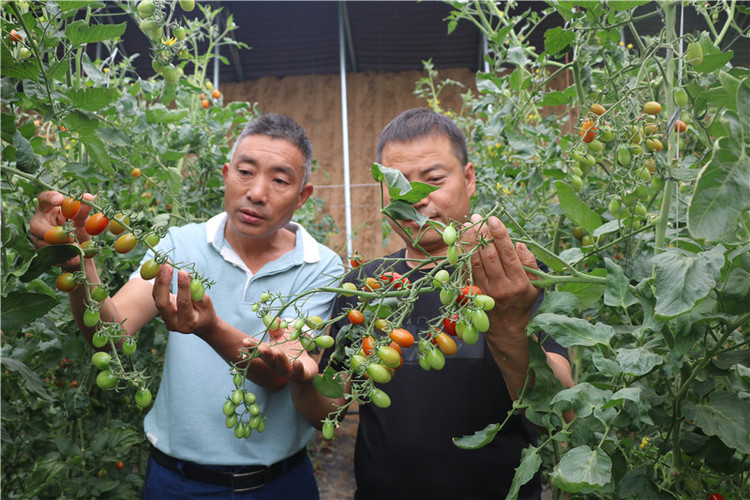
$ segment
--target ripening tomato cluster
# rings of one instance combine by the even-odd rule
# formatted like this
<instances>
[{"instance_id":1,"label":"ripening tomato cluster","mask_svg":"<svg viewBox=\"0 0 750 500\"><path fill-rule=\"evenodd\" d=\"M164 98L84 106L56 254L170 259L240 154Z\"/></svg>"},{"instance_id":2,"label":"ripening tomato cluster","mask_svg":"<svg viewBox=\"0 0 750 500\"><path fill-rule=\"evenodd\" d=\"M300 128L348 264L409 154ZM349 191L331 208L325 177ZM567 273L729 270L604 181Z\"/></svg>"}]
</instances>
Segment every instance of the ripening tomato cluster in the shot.
<instances>
[{"instance_id":1,"label":"ripening tomato cluster","mask_svg":"<svg viewBox=\"0 0 750 500\"><path fill-rule=\"evenodd\" d=\"M235 437L239 439L249 438L254 430L261 433L265 430L265 417L262 413L255 394L243 388L245 377L240 373L235 371L233 374L233 380L235 388L225 402L222 410L225 416L225 424L228 429L234 429Z\"/></svg>"}]
</instances>

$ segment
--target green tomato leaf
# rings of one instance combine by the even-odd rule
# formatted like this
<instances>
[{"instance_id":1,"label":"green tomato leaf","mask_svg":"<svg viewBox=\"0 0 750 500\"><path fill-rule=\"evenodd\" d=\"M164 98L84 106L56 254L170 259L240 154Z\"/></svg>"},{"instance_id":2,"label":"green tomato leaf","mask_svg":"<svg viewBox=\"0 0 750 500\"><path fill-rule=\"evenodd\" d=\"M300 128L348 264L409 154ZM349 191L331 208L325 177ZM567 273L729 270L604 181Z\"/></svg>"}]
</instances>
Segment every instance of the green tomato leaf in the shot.
<instances>
[{"instance_id":1,"label":"green tomato leaf","mask_svg":"<svg viewBox=\"0 0 750 500\"><path fill-rule=\"evenodd\" d=\"M521 487L533 478L538 470L542 463L542 459L538 453L538 448L531 446L522 450L521 458L521 462L515 470L516 471L510 489L506 498L516 498Z\"/></svg>"},{"instance_id":2,"label":"green tomato leaf","mask_svg":"<svg viewBox=\"0 0 750 500\"><path fill-rule=\"evenodd\" d=\"M79 20L70 24L66 27L65 34L74 46L85 44L118 39L124 34L127 24L125 22L118 24L95 24L89 25L89 23L83 20Z\"/></svg>"},{"instance_id":3,"label":"green tomato leaf","mask_svg":"<svg viewBox=\"0 0 750 500\"><path fill-rule=\"evenodd\" d=\"M426 197L432 192L439 188L420 182L414 182L410 183L400 171L386 167L380 164L374 163L371 168L373 177L376 181L380 182L384 181L392 201L400 200L410 204L417 203Z\"/></svg>"},{"instance_id":4,"label":"green tomato leaf","mask_svg":"<svg viewBox=\"0 0 750 500\"><path fill-rule=\"evenodd\" d=\"M572 387L564 389L556 394L550 404L559 406L562 412L570 408L573 409L577 418L584 418L592 414L595 409L604 406L612 395L612 391L599 389L587 382L583 382Z\"/></svg>"},{"instance_id":5,"label":"green tomato leaf","mask_svg":"<svg viewBox=\"0 0 750 500\"><path fill-rule=\"evenodd\" d=\"M698 404L685 400L682 405L682 413L685 418L695 422L707 435L716 436L726 445L745 454L750 454L750 402L746 399L741 398L734 392L721 391L713 393L705 404Z\"/></svg>"},{"instance_id":6,"label":"green tomato leaf","mask_svg":"<svg viewBox=\"0 0 750 500\"><path fill-rule=\"evenodd\" d=\"M722 137L715 142L711 158L702 168L695 187L695 191L688 209L688 228L693 236L711 241L716 241L732 233L742 213L750 209L750 160L742 144L735 137Z\"/></svg>"},{"instance_id":7,"label":"green tomato leaf","mask_svg":"<svg viewBox=\"0 0 750 500\"><path fill-rule=\"evenodd\" d=\"M60 245L48 245L43 247L38 250L29 262L28 266L19 279L23 282L29 282L49 270L54 266L60 263L80 255L80 251L77 246L70 244L64 244Z\"/></svg>"},{"instance_id":8,"label":"green tomato leaf","mask_svg":"<svg viewBox=\"0 0 750 500\"><path fill-rule=\"evenodd\" d=\"M561 285L559 285L555 288L559 291L566 291L574 294L578 297L580 304L580 309L584 309L599 301L606 289L605 285L585 283L568 283ZM606 269L598 268L589 273L590 276L602 277L606 277Z\"/></svg>"},{"instance_id":9,"label":"green tomato leaf","mask_svg":"<svg viewBox=\"0 0 750 500\"><path fill-rule=\"evenodd\" d=\"M394 200L381 210L382 213L393 220L412 220L421 226L425 224L429 219L429 218L421 214L414 208L412 204L399 200Z\"/></svg>"},{"instance_id":10,"label":"green tomato leaf","mask_svg":"<svg viewBox=\"0 0 750 500\"><path fill-rule=\"evenodd\" d=\"M33 321L43 316L60 302L56 297L38 293L28 292L12 292L2 298L2 312L1 321L4 332L16 332Z\"/></svg>"},{"instance_id":11,"label":"green tomato leaf","mask_svg":"<svg viewBox=\"0 0 750 500\"><path fill-rule=\"evenodd\" d=\"M623 372L635 376L639 376L647 374L655 367L664 363L664 357L645 347L638 348L621 348L617 349L617 360Z\"/></svg>"},{"instance_id":12,"label":"green tomato leaf","mask_svg":"<svg viewBox=\"0 0 750 500\"><path fill-rule=\"evenodd\" d=\"M146 118L149 123L168 123L182 120L188 115L189 109L180 109L174 110L166 109L163 105L159 104L147 110L146 111Z\"/></svg>"},{"instance_id":13,"label":"green tomato leaf","mask_svg":"<svg viewBox=\"0 0 750 500\"><path fill-rule=\"evenodd\" d=\"M611 0L606 4L615 11L620 11L629 10L639 6L647 4L651 0Z\"/></svg>"},{"instance_id":14,"label":"green tomato leaf","mask_svg":"<svg viewBox=\"0 0 750 500\"><path fill-rule=\"evenodd\" d=\"M110 88L83 88L81 89L69 89L64 93L70 98L72 106L88 111L97 111L113 103L118 97L118 90Z\"/></svg>"},{"instance_id":15,"label":"green tomato leaf","mask_svg":"<svg viewBox=\"0 0 750 500\"><path fill-rule=\"evenodd\" d=\"M615 335L615 330L609 325L602 323L598 323L594 325L583 319L548 313L544 313L535 317L532 322L542 330L548 333L559 343L565 347L577 345L591 346L599 344L608 345L610 340Z\"/></svg>"},{"instance_id":16,"label":"green tomato leaf","mask_svg":"<svg viewBox=\"0 0 750 500\"><path fill-rule=\"evenodd\" d=\"M13 146L16 148L15 155L16 166L21 170L28 173L35 173L41 165L35 154L32 146L30 142L22 136L20 132L16 131L13 136Z\"/></svg>"},{"instance_id":17,"label":"green tomato leaf","mask_svg":"<svg viewBox=\"0 0 750 500\"><path fill-rule=\"evenodd\" d=\"M563 211L568 218L577 225L583 227L588 233L592 234L598 227L602 225L601 217L584 203L580 199L573 188L564 182L560 181L555 181L555 186L557 190L560 205Z\"/></svg>"},{"instance_id":18,"label":"green tomato leaf","mask_svg":"<svg viewBox=\"0 0 750 500\"><path fill-rule=\"evenodd\" d=\"M549 55L553 57L570 46L575 39L575 33L569 30L567 30L561 27L554 27L556 28L548 29L544 34L544 38L545 50Z\"/></svg>"},{"instance_id":19,"label":"green tomato leaf","mask_svg":"<svg viewBox=\"0 0 750 500\"><path fill-rule=\"evenodd\" d=\"M573 294L569 292L553 291L545 292L544 298L542 303L535 312L535 315L546 313L564 314L563 315L572 313L578 306L578 298Z\"/></svg>"},{"instance_id":20,"label":"green tomato leaf","mask_svg":"<svg viewBox=\"0 0 750 500\"><path fill-rule=\"evenodd\" d=\"M484 429L477 431L471 435L466 435L457 438L453 438L453 442L458 448L462 449L471 450L478 449L490 443L501 428L500 424L495 423L487 425Z\"/></svg>"},{"instance_id":21,"label":"green tomato leaf","mask_svg":"<svg viewBox=\"0 0 750 500\"><path fill-rule=\"evenodd\" d=\"M662 500L666 497L659 493L658 489L650 478L645 466L629 471L620 481L618 486L620 498L635 498L639 500Z\"/></svg>"},{"instance_id":22,"label":"green tomato leaf","mask_svg":"<svg viewBox=\"0 0 750 500\"><path fill-rule=\"evenodd\" d=\"M724 263L724 247L720 245L708 251L697 254L688 253L673 247L660 254L656 255L652 260L654 266L655 276L653 285L656 300L655 313L662 318L673 318L687 312L693 308L699 300L705 297L715 287Z\"/></svg>"},{"instance_id":23,"label":"green tomato leaf","mask_svg":"<svg viewBox=\"0 0 750 500\"><path fill-rule=\"evenodd\" d=\"M622 268L609 258L605 258L605 262L607 271L607 284L604 296L604 303L609 306L618 307L625 309L629 306L638 302L629 289L629 281Z\"/></svg>"},{"instance_id":24,"label":"green tomato leaf","mask_svg":"<svg viewBox=\"0 0 750 500\"><path fill-rule=\"evenodd\" d=\"M610 482L612 462L605 452L598 448L593 450L584 444L571 450L563 456L560 462L554 469L551 475L552 483L563 491L574 493L599 489Z\"/></svg>"},{"instance_id":25,"label":"green tomato leaf","mask_svg":"<svg viewBox=\"0 0 750 500\"><path fill-rule=\"evenodd\" d=\"M344 382L340 374L336 370L329 366L327 366L324 370L323 374L317 374L313 379L313 384L321 395L333 399L340 398L344 393Z\"/></svg>"},{"instance_id":26,"label":"green tomato leaf","mask_svg":"<svg viewBox=\"0 0 750 500\"><path fill-rule=\"evenodd\" d=\"M98 167L97 170L100 170L110 174L114 174L114 171L112 167L110 157L106 150L104 143L99 138L94 135L86 137L81 137L81 141L84 145L91 159L90 163L94 163Z\"/></svg>"},{"instance_id":27,"label":"green tomato leaf","mask_svg":"<svg viewBox=\"0 0 750 500\"><path fill-rule=\"evenodd\" d=\"M6 369L17 372L21 375L24 388L30 392L35 393L40 396L45 400L51 402L55 400L53 399L44 387L44 383L40 376L38 375L22 362L11 357L3 356L0 360L0 362Z\"/></svg>"}]
</instances>

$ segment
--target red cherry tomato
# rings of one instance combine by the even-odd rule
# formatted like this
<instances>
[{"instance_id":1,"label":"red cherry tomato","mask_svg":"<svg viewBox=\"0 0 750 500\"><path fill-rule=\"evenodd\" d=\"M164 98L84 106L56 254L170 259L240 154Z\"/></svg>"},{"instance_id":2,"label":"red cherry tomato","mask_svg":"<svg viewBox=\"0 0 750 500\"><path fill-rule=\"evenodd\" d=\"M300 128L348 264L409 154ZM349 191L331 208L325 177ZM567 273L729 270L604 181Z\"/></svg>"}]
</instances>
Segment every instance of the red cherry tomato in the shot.
<instances>
[{"instance_id":1,"label":"red cherry tomato","mask_svg":"<svg viewBox=\"0 0 750 500\"><path fill-rule=\"evenodd\" d=\"M93 215L87 220L85 224L85 228L86 232L90 235L97 235L103 232L106 228L109 223L109 219L105 217L103 213L100 212Z\"/></svg>"}]
</instances>

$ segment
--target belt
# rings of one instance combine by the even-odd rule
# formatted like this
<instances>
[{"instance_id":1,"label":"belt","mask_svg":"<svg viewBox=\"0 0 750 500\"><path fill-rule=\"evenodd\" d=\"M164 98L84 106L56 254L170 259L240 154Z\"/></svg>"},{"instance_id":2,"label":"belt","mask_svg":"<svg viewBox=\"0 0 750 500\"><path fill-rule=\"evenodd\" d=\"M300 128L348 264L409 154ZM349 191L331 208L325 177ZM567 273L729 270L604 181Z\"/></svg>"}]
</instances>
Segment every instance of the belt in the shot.
<instances>
[{"instance_id":1,"label":"belt","mask_svg":"<svg viewBox=\"0 0 750 500\"><path fill-rule=\"evenodd\" d=\"M207 468L192 462L180 460L165 454L151 445L150 454L155 462L164 467L180 474L189 479L212 484L230 487L236 493L240 493L255 490L261 488L304 460L307 455L307 449L303 448L293 455L269 466L250 466L244 467L237 472L226 472Z\"/></svg>"}]
</instances>

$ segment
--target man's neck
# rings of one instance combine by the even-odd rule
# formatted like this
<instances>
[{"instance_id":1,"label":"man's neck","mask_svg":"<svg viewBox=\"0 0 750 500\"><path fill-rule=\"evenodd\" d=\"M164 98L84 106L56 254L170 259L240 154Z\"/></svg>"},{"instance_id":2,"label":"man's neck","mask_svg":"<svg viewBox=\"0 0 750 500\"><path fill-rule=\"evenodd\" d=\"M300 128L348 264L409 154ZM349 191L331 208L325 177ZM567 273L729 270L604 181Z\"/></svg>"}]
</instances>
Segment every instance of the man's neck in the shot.
<instances>
[{"instance_id":1,"label":"man's neck","mask_svg":"<svg viewBox=\"0 0 750 500\"><path fill-rule=\"evenodd\" d=\"M277 231L271 236L264 238L249 238L235 233L227 227L225 230L225 240L243 261L248 268L255 274L266 264L279 258L293 250L296 244L296 233L284 228Z\"/></svg>"}]
</instances>

